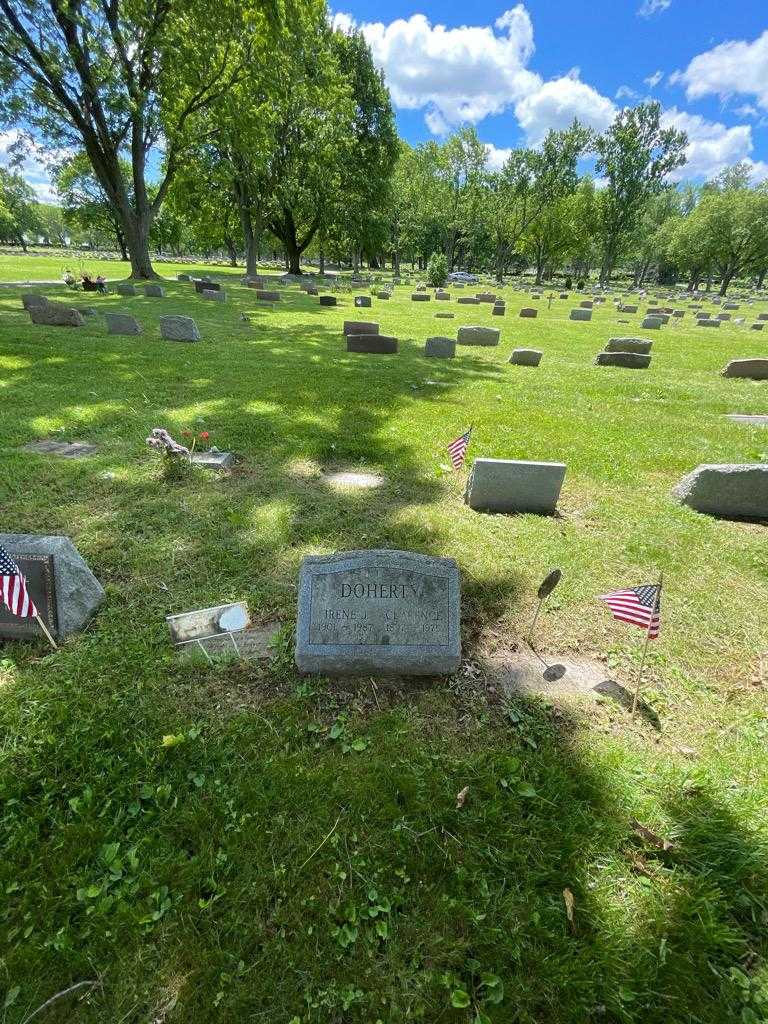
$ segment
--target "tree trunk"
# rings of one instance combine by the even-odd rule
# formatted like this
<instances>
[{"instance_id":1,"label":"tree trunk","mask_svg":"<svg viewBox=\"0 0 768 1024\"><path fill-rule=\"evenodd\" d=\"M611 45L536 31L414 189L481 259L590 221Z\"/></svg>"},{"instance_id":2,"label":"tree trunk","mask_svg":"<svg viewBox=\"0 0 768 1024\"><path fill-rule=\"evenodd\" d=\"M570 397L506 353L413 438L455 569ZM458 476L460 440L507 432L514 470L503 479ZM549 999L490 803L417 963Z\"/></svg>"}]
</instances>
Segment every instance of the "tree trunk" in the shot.
<instances>
[{"instance_id":1,"label":"tree trunk","mask_svg":"<svg viewBox=\"0 0 768 1024\"><path fill-rule=\"evenodd\" d=\"M118 224L115 224L115 236L121 255L121 261L128 261L129 258L123 233Z\"/></svg>"},{"instance_id":2,"label":"tree trunk","mask_svg":"<svg viewBox=\"0 0 768 1024\"><path fill-rule=\"evenodd\" d=\"M763 268L758 275L756 286L756 290L761 290L765 279L768 268Z\"/></svg>"},{"instance_id":3,"label":"tree trunk","mask_svg":"<svg viewBox=\"0 0 768 1024\"><path fill-rule=\"evenodd\" d=\"M129 218L122 228L130 257L131 267L131 277L142 279L154 279L158 277L152 266L149 250L149 231L150 227L149 218L145 217L142 221L137 215Z\"/></svg>"},{"instance_id":4,"label":"tree trunk","mask_svg":"<svg viewBox=\"0 0 768 1024\"><path fill-rule=\"evenodd\" d=\"M723 276L720 289L719 290L719 297L726 297L727 290L734 275L734 271L727 271Z\"/></svg>"},{"instance_id":5,"label":"tree trunk","mask_svg":"<svg viewBox=\"0 0 768 1024\"><path fill-rule=\"evenodd\" d=\"M325 272L325 256L324 249L321 247L319 251L319 275L324 278Z\"/></svg>"},{"instance_id":6,"label":"tree trunk","mask_svg":"<svg viewBox=\"0 0 768 1024\"><path fill-rule=\"evenodd\" d=\"M224 240L228 252L230 264L231 267L237 267L237 251L233 240L230 236L225 236Z\"/></svg>"}]
</instances>

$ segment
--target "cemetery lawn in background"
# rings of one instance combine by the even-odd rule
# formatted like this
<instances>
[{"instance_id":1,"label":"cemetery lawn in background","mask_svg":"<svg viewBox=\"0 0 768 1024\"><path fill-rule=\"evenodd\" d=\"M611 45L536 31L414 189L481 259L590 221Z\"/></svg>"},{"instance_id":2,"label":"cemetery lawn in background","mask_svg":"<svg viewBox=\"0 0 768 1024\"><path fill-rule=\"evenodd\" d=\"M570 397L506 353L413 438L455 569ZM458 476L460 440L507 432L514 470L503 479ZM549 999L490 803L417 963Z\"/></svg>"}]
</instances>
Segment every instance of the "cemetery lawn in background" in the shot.
<instances>
[{"instance_id":1,"label":"cemetery lawn in background","mask_svg":"<svg viewBox=\"0 0 768 1024\"><path fill-rule=\"evenodd\" d=\"M369 311L400 351L388 357L346 353L341 324L355 315L350 294L329 310L292 288L270 309L233 280L223 306L195 295L191 285L166 281L164 299L97 297L98 310L130 313L145 329L140 336L109 336L100 314L75 329L35 327L21 308L21 289L0 289L0 470L5 530L70 535L108 594L91 626L52 655L43 643L7 643L0 652L1 948L6 1024L18 1024L47 999L80 981L97 980L46 1010L45 1022L381 1022L717 1024L765 1020L768 892L765 687L768 683L768 533L764 524L718 521L675 504L670 489L699 463L756 462L766 450L765 432L725 416L766 412L766 384L720 377L728 360L766 354L761 335L724 322L718 332L699 332L690 316L654 332L652 365L641 374L592 364L609 337L638 332L640 319L597 305L588 324L568 321L575 297L541 305L536 320L516 317L529 296L502 288L510 317L492 320L490 305L451 305L450 335L463 325L502 326L499 347L458 347L455 360L425 359L423 342L435 332L434 303L412 303L408 284ZM463 668L451 679L372 683L297 677L292 644L299 565L304 555L382 546L456 559L462 576ZM614 621L595 595L665 576L661 638L650 647L644 696L661 720L660 731L606 698L563 704L501 694L477 668L479 654L507 651L525 635L540 580L556 565L565 573L537 630L540 652L604 657L607 673L632 686L643 634ZM466 473L451 474L445 445L474 423L471 456L566 463L557 516L486 516L462 504ZM165 614L245 599L256 623L283 621L272 664L180 660L170 647ZM230 476L194 471L167 482L143 441L153 426L210 432L209 443L244 456ZM203 340L187 347L160 340L158 318L168 313L193 317ZM21 450L41 437L96 444L89 459L58 459ZM334 488L324 478L337 471L379 472L384 482L375 489ZM535 374L506 363L516 346L545 352ZM632 818L675 845L666 853L632 831Z\"/></svg>"}]
</instances>

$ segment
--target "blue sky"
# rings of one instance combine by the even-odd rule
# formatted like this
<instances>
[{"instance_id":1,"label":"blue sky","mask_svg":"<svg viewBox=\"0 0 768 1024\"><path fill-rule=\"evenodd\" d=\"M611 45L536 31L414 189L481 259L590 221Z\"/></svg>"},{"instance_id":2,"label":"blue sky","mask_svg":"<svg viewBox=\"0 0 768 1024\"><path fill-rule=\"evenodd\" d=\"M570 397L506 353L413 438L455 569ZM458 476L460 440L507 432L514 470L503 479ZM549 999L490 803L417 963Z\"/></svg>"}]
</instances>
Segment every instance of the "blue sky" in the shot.
<instances>
[{"instance_id":1,"label":"blue sky","mask_svg":"<svg viewBox=\"0 0 768 1024\"><path fill-rule=\"evenodd\" d=\"M752 160L755 180L768 177L768 5L762 0L723 3L712 0L529 0L517 5L478 0L471 5L450 0L390 0L382 17L382 5L372 0L336 0L335 22L342 27L354 23L362 28L393 92L401 134L413 143L441 136L463 122L475 125L481 138L488 143L491 162L499 164L509 146L538 142L549 127L562 128L576 115L599 130L609 124L617 108L651 96L662 102L667 122L687 131L692 142L685 176L703 178L741 159Z\"/></svg>"},{"instance_id":2,"label":"blue sky","mask_svg":"<svg viewBox=\"0 0 768 1024\"><path fill-rule=\"evenodd\" d=\"M768 2L759 0L724 3L720 0L529 0L515 5L507 0L478 0L471 5L453 0L391 0L385 7L374 0L332 0L332 15L338 27L360 26L391 89L401 134L412 143L442 137L461 124L474 124L488 149L490 167L500 167L510 147L538 143L549 128L565 128L575 116L599 131L609 125L618 108L652 96L663 104L665 121L689 133L688 163L677 175L702 180L743 159L751 162L754 182L768 177ZM30 157L22 170L43 201L55 201L43 165ZM9 162L8 151L18 133L0 131L0 165Z\"/></svg>"}]
</instances>

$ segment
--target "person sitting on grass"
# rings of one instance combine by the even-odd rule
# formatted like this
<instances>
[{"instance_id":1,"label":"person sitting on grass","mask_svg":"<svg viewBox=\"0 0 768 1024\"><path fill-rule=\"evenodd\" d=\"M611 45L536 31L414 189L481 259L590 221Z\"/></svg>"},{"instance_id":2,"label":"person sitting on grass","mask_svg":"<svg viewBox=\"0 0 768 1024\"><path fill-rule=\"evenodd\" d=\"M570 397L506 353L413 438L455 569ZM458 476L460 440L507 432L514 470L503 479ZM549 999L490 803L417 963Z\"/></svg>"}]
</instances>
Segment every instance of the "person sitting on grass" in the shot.
<instances>
[{"instance_id":1,"label":"person sitting on grass","mask_svg":"<svg viewBox=\"0 0 768 1024\"><path fill-rule=\"evenodd\" d=\"M98 274L95 280L95 284L97 289L100 294L107 294L106 279L103 275Z\"/></svg>"},{"instance_id":2,"label":"person sitting on grass","mask_svg":"<svg viewBox=\"0 0 768 1024\"><path fill-rule=\"evenodd\" d=\"M78 283L75 277L69 269L65 269L63 276L63 279L66 286L76 291L78 287Z\"/></svg>"}]
</instances>

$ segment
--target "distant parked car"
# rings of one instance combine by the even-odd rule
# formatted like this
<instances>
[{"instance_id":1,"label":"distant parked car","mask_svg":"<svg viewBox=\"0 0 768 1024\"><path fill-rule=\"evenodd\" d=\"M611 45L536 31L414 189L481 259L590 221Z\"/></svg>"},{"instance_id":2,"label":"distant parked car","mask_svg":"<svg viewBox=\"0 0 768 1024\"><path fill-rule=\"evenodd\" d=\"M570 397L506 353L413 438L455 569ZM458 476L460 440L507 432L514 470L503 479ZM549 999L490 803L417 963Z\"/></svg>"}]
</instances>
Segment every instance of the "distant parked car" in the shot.
<instances>
[{"instance_id":1,"label":"distant parked car","mask_svg":"<svg viewBox=\"0 0 768 1024\"><path fill-rule=\"evenodd\" d=\"M448 275L448 280L451 281L472 284L476 284L479 280L477 276L463 271L456 271L458 272L453 272Z\"/></svg>"}]
</instances>

